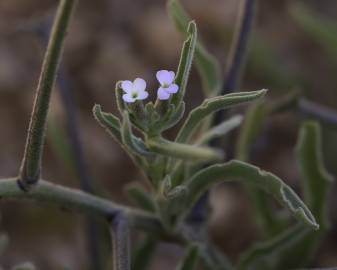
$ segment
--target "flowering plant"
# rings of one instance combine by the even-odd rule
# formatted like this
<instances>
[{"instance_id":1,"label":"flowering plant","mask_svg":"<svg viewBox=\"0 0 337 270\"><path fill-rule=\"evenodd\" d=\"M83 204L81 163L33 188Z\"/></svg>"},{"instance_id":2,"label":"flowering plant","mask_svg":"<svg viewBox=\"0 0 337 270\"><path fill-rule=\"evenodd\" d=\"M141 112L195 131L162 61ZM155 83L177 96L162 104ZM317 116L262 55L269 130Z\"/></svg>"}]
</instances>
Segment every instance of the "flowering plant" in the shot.
<instances>
[{"instance_id":1,"label":"flowering plant","mask_svg":"<svg viewBox=\"0 0 337 270\"><path fill-rule=\"evenodd\" d=\"M252 248L241 257L235 269L245 270L257 269L285 269L304 266L327 227L325 212L325 199L330 178L324 168L321 156L320 130L317 123L307 122L302 125L296 152L304 181L306 205L293 189L275 175L248 163L249 144L257 133L258 128L267 116L283 107L284 102L273 106L266 105L263 99L267 93L266 89L246 92L234 92L242 66L254 12L255 1L243 0L243 15L240 20L237 38L234 43L225 80L221 79L218 63L205 49L197 35L197 25L188 16L176 0L169 1L168 8L177 27L185 37L176 71L160 70L155 74L159 84L155 101L149 101L146 82L141 78L116 82L115 97L120 116L104 111L97 103L93 109L94 118L126 152L148 180L149 192L139 185L129 186L127 190L130 198L137 204L137 208L120 205L96 195L41 180L41 165L46 123L51 93L55 80L66 32L76 0L61 0L54 24L38 86L19 176L0 180L0 198L26 198L42 202L51 202L59 206L77 210L103 218L111 228L114 270L129 270L131 265L129 229L137 229L143 231L149 236L132 263L132 268L139 270L146 269L150 257L143 254L152 254L154 249L153 242L167 241L185 247L186 255L176 269L191 270L196 269L198 260L209 270L234 269L232 265L210 240L207 232L208 212L203 215L197 207L214 185L224 181L240 181L251 194L262 231L272 239ZM189 76L193 60L201 77L205 98L201 105L185 113L185 94L188 89ZM242 124L235 159L225 160L224 147L217 140ZM245 118L241 115L227 116L222 111L246 104L251 104ZM286 210L288 214L272 208L266 195L270 195ZM173 139L167 139L164 132L179 125L179 129ZM16 269L33 269L32 265L28 263ZM289 227L289 221L293 216L299 222Z\"/></svg>"}]
</instances>

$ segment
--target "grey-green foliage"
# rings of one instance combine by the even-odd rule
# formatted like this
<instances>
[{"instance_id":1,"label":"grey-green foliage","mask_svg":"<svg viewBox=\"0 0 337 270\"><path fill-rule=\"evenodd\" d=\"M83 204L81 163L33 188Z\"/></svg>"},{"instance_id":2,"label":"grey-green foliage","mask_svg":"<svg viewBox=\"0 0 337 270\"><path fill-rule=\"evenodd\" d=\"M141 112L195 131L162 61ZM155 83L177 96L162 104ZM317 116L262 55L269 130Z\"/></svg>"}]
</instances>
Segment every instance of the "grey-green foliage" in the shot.
<instances>
[{"instance_id":1,"label":"grey-green foliage","mask_svg":"<svg viewBox=\"0 0 337 270\"><path fill-rule=\"evenodd\" d=\"M300 3L296 3L291 5L290 12L291 16L300 28L326 50L336 63L337 61L337 22L331 19L326 18L311 10L307 7Z\"/></svg>"},{"instance_id":2,"label":"grey-green foliage","mask_svg":"<svg viewBox=\"0 0 337 270\"><path fill-rule=\"evenodd\" d=\"M312 259L312 255L327 227L327 218L326 214L327 202L327 192L331 181L331 177L325 170L321 154L321 134L318 124L313 122L308 122L303 124L300 133L296 149L296 152L303 181L302 184L305 191L305 201L312 211L321 227L318 231L309 230L302 224L297 224L267 242L258 244L242 256L238 269L243 270L247 269L252 270L264 269L269 270L277 270L290 269L304 266Z\"/></svg>"},{"instance_id":3,"label":"grey-green foliage","mask_svg":"<svg viewBox=\"0 0 337 270\"><path fill-rule=\"evenodd\" d=\"M178 266L176 269L179 270L192 270L196 269L197 262L199 253L199 249L198 245L194 245L192 244L187 250L186 254L183 260Z\"/></svg>"},{"instance_id":4,"label":"grey-green foliage","mask_svg":"<svg viewBox=\"0 0 337 270\"><path fill-rule=\"evenodd\" d=\"M184 219L201 195L208 190L215 184L220 182L238 180L249 183L273 197L277 200L308 228L308 231L317 230L319 225L310 211L292 189L276 176L244 162L234 161L223 163L223 150L201 145L198 141L204 142L215 136L223 135L229 130L238 125L241 120L227 121L205 133L197 133L199 124L206 118L219 111L262 99L266 95L266 90L233 93L221 96L213 96L205 100L201 105L190 111L173 141L164 138L163 133L166 129L178 123L182 118L185 106L183 100L186 89L191 67L197 46L197 28L195 22L189 22L187 29L188 36L183 46L177 74L175 81L181 89L168 100L157 100L155 104L151 102L137 101L131 104L123 102L121 84L117 83L115 90L120 117L102 111L100 105L95 105L93 112L97 121L123 147L133 160L142 170L149 181L151 193L147 194L139 188L129 188L129 194L139 205L143 209L157 215L165 229L169 232L173 232L186 225ZM222 265L220 255L217 255L219 262L217 266L213 259L209 259L211 265L219 269L228 269L227 265ZM189 267L197 256L193 248L186 260L186 265ZM188 168L189 172L184 174L177 180L176 175L180 168L184 169ZM199 255L205 263L210 257L208 253L201 251ZM185 269L184 262L181 267ZM204 169L200 164L205 164ZM220 163L214 165L214 161Z\"/></svg>"},{"instance_id":5,"label":"grey-green foliage","mask_svg":"<svg viewBox=\"0 0 337 270\"><path fill-rule=\"evenodd\" d=\"M218 62L212 55L208 53L199 38L196 45L195 59L198 71L202 80L204 92L206 96L215 95L219 93L222 82L220 71L220 66ZM168 11L172 18L178 30L185 35L187 35L189 31L186 31L188 23L192 20L183 9L181 5L178 0L170 0L167 5Z\"/></svg>"}]
</instances>

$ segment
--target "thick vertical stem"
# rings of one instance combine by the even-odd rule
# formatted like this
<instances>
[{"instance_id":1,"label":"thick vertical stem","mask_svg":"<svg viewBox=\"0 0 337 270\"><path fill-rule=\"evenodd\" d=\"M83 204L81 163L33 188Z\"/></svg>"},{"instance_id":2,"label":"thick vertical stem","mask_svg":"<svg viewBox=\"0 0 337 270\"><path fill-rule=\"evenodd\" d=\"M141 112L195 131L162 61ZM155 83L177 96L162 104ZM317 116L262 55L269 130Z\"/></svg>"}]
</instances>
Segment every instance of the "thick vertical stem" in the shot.
<instances>
[{"instance_id":1,"label":"thick vertical stem","mask_svg":"<svg viewBox=\"0 0 337 270\"><path fill-rule=\"evenodd\" d=\"M20 171L19 180L20 187L27 190L37 182L40 176L42 154L43 150L47 116L49 107L51 92L54 85L58 68L64 45L64 42L71 16L77 0L61 0L54 22L50 39L48 45L43 64L37 89L28 131L25 149Z\"/></svg>"},{"instance_id":2,"label":"thick vertical stem","mask_svg":"<svg viewBox=\"0 0 337 270\"><path fill-rule=\"evenodd\" d=\"M113 263L113 270L130 270L130 251L129 226L127 217L122 213L117 213L111 221L111 233L112 241Z\"/></svg>"}]
</instances>

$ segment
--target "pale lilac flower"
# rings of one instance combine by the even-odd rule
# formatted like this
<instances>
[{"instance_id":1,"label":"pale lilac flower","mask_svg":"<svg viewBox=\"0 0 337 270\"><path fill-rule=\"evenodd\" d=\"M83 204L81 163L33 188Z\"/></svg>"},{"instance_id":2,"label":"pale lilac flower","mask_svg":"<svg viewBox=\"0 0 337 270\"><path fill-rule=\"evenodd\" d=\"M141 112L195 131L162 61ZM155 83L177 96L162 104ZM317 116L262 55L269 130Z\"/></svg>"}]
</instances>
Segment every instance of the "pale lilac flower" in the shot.
<instances>
[{"instance_id":1,"label":"pale lilac flower","mask_svg":"<svg viewBox=\"0 0 337 270\"><path fill-rule=\"evenodd\" d=\"M122 90L126 93L123 96L123 100L128 103L132 103L136 101L137 100L142 100L146 99L149 95L147 91L145 91L146 87L146 81L140 78L137 78L132 82L128 80L122 81L121 86Z\"/></svg>"},{"instance_id":2,"label":"pale lilac flower","mask_svg":"<svg viewBox=\"0 0 337 270\"><path fill-rule=\"evenodd\" d=\"M160 84L160 86L158 89L157 96L158 94L158 99L163 100L168 100L171 94L177 93L179 87L178 85L174 83L175 74L173 71L161 70L156 73L156 77Z\"/></svg>"}]
</instances>

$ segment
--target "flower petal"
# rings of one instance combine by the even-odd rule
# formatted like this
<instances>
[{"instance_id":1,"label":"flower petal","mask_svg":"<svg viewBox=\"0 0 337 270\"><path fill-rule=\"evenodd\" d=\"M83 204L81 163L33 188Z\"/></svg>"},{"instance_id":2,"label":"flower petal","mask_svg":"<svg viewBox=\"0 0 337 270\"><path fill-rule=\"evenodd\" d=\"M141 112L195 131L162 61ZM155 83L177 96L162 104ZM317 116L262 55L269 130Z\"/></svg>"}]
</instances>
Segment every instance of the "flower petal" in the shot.
<instances>
[{"instance_id":1,"label":"flower petal","mask_svg":"<svg viewBox=\"0 0 337 270\"><path fill-rule=\"evenodd\" d=\"M175 75L175 73L173 71L161 70L156 73L156 77L160 84L163 85L168 85L172 83L174 79Z\"/></svg>"},{"instance_id":2,"label":"flower petal","mask_svg":"<svg viewBox=\"0 0 337 270\"><path fill-rule=\"evenodd\" d=\"M169 87L165 88L166 91L171 94L177 93L177 92L179 88L177 84L173 84L169 85Z\"/></svg>"},{"instance_id":3,"label":"flower petal","mask_svg":"<svg viewBox=\"0 0 337 270\"><path fill-rule=\"evenodd\" d=\"M125 93L122 97L124 101L128 103L132 103L135 102L136 98L132 97L132 95L127 93L126 95Z\"/></svg>"},{"instance_id":4,"label":"flower petal","mask_svg":"<svg viewBox=\"0 0 337 270\"><path fill-rule=\"evenodd\" d=\"M157 95L159 100L165 100L169 99L170 95L165 89L165 88L160 87L158 90Z\"/></svg>"},{"instance_id":5,"label":"flower petal","mask_svg":"<svg viewBox=\"0 0 337 270\"><path fill-rule=\"evenodd\" d=\"M131 81L127 80L123 81L122 80L121 86L122 90L126 93L130 93L132 91L133 87L133 83Z\"/></svg>"},{"instance_id":6,"label":"flower petal","mask_svg":"<svg viewBox=\"0 0 337 270\"><path fill-rule=\"evenodd\" d=\"M140 92L145 91L146 87L146 83L144 79L140 78L136 78L133 83L134 89L135 90L138 92Z\"/></svg>"},{"instance_id":7,"label":"flower petal","mask_svg":"<svg viewBox=\"0 0 337 270\"><path fill-rule=\"evenodd\" d=\"M149 94L147 91L140 91L142 92L138 92L137 100L143 100L147 98Z\"/></svg>"}]
</instances>

